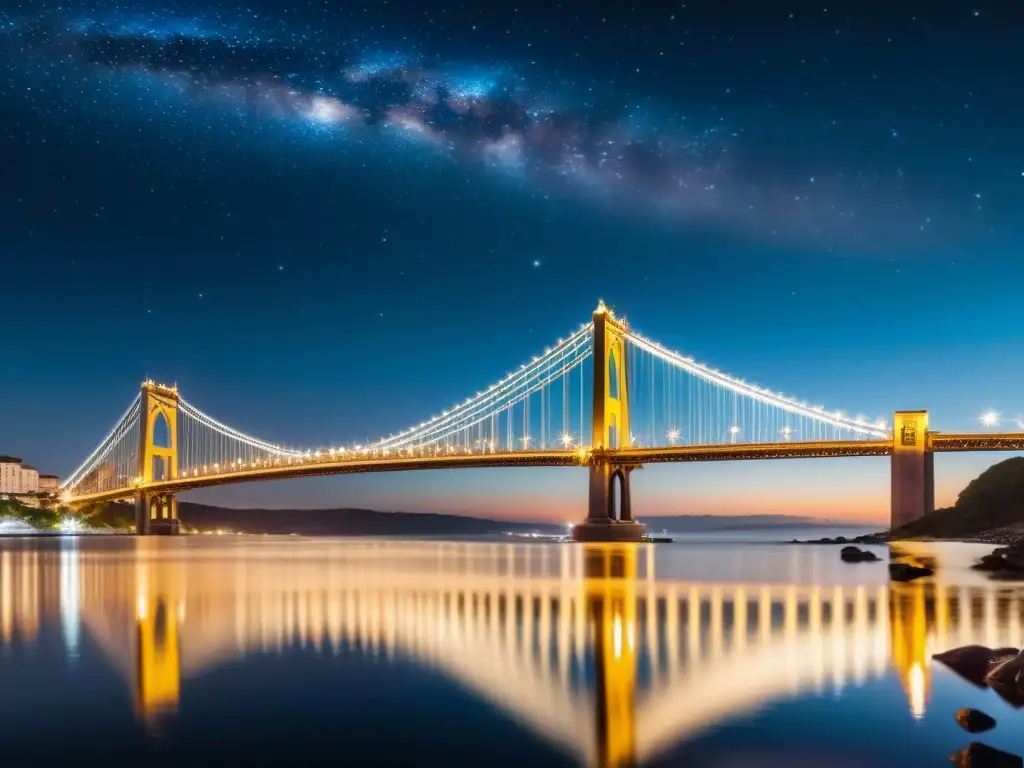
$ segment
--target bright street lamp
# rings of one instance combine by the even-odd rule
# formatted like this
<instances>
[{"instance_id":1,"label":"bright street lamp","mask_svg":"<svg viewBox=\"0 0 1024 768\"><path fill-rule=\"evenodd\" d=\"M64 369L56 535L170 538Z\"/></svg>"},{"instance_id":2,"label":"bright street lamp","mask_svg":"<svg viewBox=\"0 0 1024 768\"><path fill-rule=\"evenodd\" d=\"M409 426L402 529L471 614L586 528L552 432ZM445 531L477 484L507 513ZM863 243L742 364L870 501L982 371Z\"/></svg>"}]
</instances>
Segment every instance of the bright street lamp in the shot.
<instances>
[{"instance_id":1,"label":"bright street lamp","mask_svg":"<svg viewBox=\"0 0 1024 768\"><path fill-rule=\"evenodd\" d=\"M988 427L994 427L999 425L1000 414L991 410L982 414L980 420L983 426Z\"/></svg>"}]
</instances>

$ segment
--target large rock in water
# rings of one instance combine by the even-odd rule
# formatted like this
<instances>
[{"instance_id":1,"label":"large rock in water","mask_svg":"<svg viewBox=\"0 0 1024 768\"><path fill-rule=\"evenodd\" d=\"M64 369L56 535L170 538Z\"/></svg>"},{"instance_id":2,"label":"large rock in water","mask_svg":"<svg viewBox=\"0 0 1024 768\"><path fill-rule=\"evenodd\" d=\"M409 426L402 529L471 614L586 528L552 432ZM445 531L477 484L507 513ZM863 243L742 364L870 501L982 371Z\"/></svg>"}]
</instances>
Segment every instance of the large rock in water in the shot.
<instances>
[{"instance_id":1,"label":"large rock in water","mask_svg":"<svg viewBox=\"0 0 1024 768\"><path fill-rule=\"evenodd\" d=\"M973 570L993 572L1001 571L1006 569L1006 562L1002 556L994 553L982 556L978 562L971 566Z\"/></svg>"},{"instance_id":2,"label":"large rock in water","mask_svg":"<svg viewBox=\"0 0 1024 768\"><path fill-rule=\"evenodd\" d=\"M1017 655L999 660L991 666L986 676L985 681L998 695L1013 706L1018 708L1024 705L1024 653L1018 653Z\"/></svg>"},{"instance_id":3,"label":"large rock in water","mask_svg":"<svg viewBox=\"0 0 1024 768\"><path fill-rule=\"evenodd\" d=\"M933 659L943 664L964 679L979 687L984 688L988 687L987 677L994 666L1000 664L1018 656L1018 650L1014 648L1000 648L994 649L979 645L968 645L934 655Z\"/></svg>"},{"instance_id":4,"label":"large rock in water","mask_svg":"<svg viewBox=\"0 0 1024 768\"><path fill-rule=\"evenodd\" d=\"M977 742L972 742L963 751L950 755L950 761L962 768L1024 768L1024 762L1020 756L1002 751Z\"/></svg>"},{"instance_id":5,"label":"large rock in water","mask_svg":"<svg viewBox=\"0 0 1024 768\"><path fill-rule=\"evenodd\" d=\"M890 578L895 581L904 582L927 576L933 576L934 572L931 568L920 567L904 563L889 563Z\"/></svg>"},{"instance_id":6,"label":"large rock in water","mask_svg":"<svg viewBox=\"0 0 1024 768\"><path fill-rule=\"evenodd\" d=\"M880 560L873 552L862 550L855 546L846 546L841 550L840 555L841 559L845 562L853 563L862 562L872 562Z\"/></svg>"},{"instance_id":7,"label":"large rock in water","mask_svg":"<svg viewBox=\"0 0 1024 768\"><path fill-rule=\"evenodd\" d=\"M993 718L982 711L970 708L963 708L958 711L955 716L956 721L962 728L970 733L979 733L995 728L996 722Z\"/></svg>"},{"instance_id":8,"label":"large rock in water","mask_svg":"<svg viewBox=\"0 0 1024 768\"><path fill-rule=\"evenodd\" d=\"M1016 579L1021 577L1015 574L1024 574L1024 546L1018 544L1013 546L997 548L992 553L982 556L977 563L972 566L974 570L994 573L993 578Z\"/></svg>"}]
</instances>

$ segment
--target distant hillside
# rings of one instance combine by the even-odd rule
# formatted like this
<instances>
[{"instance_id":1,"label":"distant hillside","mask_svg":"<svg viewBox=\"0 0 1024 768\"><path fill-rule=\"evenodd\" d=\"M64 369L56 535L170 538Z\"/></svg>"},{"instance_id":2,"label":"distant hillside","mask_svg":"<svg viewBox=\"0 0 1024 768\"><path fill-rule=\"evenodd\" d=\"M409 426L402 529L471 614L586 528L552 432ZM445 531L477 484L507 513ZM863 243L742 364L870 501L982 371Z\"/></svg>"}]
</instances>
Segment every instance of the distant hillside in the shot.
<instances>
[{"instance_id":1,"label":"distant hillside","mask_svg":"<svg viewBox=\"0 0 1024 768\"><path fill-rule=\"evenodd\" d=\"M506 532L537 532L550 535L564 534L565 526L555 523L525 522L412 512L379 512L369 509L235 509L181 501L179 509L182 525L200 530L226 529L251 534L300 534L304 536L484 536ZM668 530L677 534L737 530L779 529L816 526L843 527L845 523L798 515L673 515L666 517L647 517L643 519L650 531ZM130 529L135 523L134 508L126 504L111 504L87 512L93 524Z\"/></svg>"},{"instance_id":2,"label":"distant hillside","mask_svg":"<svg viewBox=\"0 0 1024 768\"><path fill-rule=\"evenodd\" d=\"M508 522L453 515L397 512L384 512L362 509L233 509L182 501L178 507L182 525L202 531L220 529L246 533L359 536L366 535L425 536L434 535L482 535L533 531L552 534L564 532L563 526L534 523ZM132 509L126 505L111 505L91 518L96 521L124 528L133 524Z\"/></svg>"},{"instance_id":3,"label":"distant hillside","mask_svg":"<svg viewBox=\"0 0 1024 768\"><path fill-rule=\"evenodd\" d=\"M931 537L936 538L965 538L1024 533L1024 457L1013 457L990 467L969 483L960 494L954 506L938 509L932 514L908 524L893 532L893 538Z\"/></svg>"},{"instance_id":4,"label":"distant hillside","mask_svg":"<svg viewBox=\"0 0 1024 768\"><path fill-rule=\"evenodd\" d=\"M249 533L320 535L395 535L426 536L499 534L505 532L565 533L564 525L500 521L456 515L398 512L385 512L363 509L235 509L183 501L180 505L179 512L183 525L200 531L220 529ZM770 529L817 526L837 527L843 524L801 516L757 514L736 516L686 515L644 518L650 531L668 530L675 533ZM89 516L94 525L108 525L115 528L131 528L134 524L134 508L126 504L110 504L98 510L90 510Z\"/></svg>"}]
</instances>

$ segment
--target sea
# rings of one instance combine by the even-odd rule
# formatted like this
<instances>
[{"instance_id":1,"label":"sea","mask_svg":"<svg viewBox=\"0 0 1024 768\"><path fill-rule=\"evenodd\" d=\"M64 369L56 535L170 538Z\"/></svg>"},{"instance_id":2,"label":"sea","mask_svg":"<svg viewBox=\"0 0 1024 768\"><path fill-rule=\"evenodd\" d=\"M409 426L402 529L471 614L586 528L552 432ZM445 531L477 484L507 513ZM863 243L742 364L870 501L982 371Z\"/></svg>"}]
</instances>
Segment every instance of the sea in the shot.
<instances>
[{"instance_id":1,"label":"sea","mask_svg":"<svg viewBox=\"0 0 1024 768\"><path fill-rule=\"evenodd\" d=\"M932 659L934 654L966 644L1018 647L1024 639L1024 588L990 580L970 567L988 546L945 542L871 546L879 562L846 564L835 546L790 544L803 532L767 530L694 533L665 544L585 545L499 536L462 540L227 535L135 538L115 536L0 537L0 764L11 767L65 764L202 766L282 764L508 766L884 767L941 766L975 741L1017 756L1024 753L1024 715L990 689L974 687ZM933 567L935 575L907 583L889 581L889 557ZM956 723L956 712L967 706L995 718L995 729L972 736ZM858 533L812 529L815 537Z\"/></svg>"}]
</instances>

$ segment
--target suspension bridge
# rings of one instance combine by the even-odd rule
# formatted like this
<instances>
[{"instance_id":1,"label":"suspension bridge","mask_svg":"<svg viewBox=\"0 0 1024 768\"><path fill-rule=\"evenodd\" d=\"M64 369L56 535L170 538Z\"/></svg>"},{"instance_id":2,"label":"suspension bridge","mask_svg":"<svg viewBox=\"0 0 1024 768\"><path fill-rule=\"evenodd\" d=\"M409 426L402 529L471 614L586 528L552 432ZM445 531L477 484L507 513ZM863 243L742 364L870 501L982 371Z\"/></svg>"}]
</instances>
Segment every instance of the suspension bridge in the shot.
<instances>
[{"instance_id":1,"label":"suspension bridge","mask_svg":"<svg viewBox=\"0 0 1024 768\"><path fill-rule=\"evenodd\" d=\"M949 434L930 430L927 411L895 411L891 424L814 405L750 383L671 350L643 336L601 303L589 322L495 384L416 426L367 443L300 449L261 440L213 418L183 398L175 388L148 381L101 443L61 485L63 501L73 508L121 500L134 501L137 534L179 532L177 493L232 483L324 475L452 468L574 466L589 470L589 514L574 530L575 539L587 541L639 541L645 531L632 510L630 486L632 471L648 463L872 456L891 456L892 493L891 522L894 528L934 510L934 452L951 451L1024 451L1024 433Z\"/></svg>"},{"instance_id":2,"label":"suspension bridge","mask_svg":"<svg viewBox=\"0 0 1024 768\"><path fill-rule=\"evenodd\" d=\"M156 732L182 708L182 688L213 669L249 655L361 653L381 664L410 660L446 676L580 764L606 767L645 764L710 727L805 691L841 691L893 672L901 681L911 715L921 718L929 706L934 654L960 645L1017 646L1024 613L1024 592L978 578L975 582L933 580L902 585L881 579L823 585L688 581L659 576L654 548L607 544L561 547L540 545L384 542L326 546L313 558L298 557L292 547L269 545L256 557L225 557L223 548L155 549L141 540L136 548L112 559L108 550L66 547L57 559L29 550L0 550L0 652L17 643L30 645L58 609L68 654L75 655L88 635L132 690L137 717Z\"/></svg>"}]
</instances>

